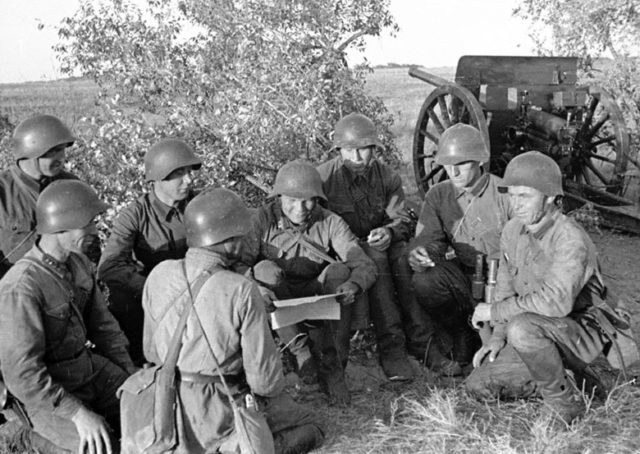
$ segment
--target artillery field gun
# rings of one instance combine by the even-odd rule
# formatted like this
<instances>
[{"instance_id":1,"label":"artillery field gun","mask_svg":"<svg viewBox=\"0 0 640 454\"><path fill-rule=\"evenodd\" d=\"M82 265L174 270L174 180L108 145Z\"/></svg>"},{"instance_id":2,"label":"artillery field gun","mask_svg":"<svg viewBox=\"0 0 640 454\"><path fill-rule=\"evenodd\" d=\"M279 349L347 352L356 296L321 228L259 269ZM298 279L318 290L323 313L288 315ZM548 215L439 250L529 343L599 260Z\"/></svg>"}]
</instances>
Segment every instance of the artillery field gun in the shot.
<instances>
[{"instance_id":1,"label":"artillery field gun","mask_svg":"<svg viewBox=\"0 0 640 454\"><path fill-rule=\"evenodd\" d=\"M410 69L409 74L437 87L426 97L419 114L413 141L413 167L418 188L423 195L430 186L447 178L444 169L433 162L439 137L447 127L460 122L472 125L481 131L491 150L490 171L500 176L510 159L523 151L538 150L554 158L564 172L565 208L572 209L589 202L600 213L605 224L640 235L640 214L634 201L624 198L631 180L629 169L632 165L640 170L640 163L630 152L630 140L622 113L613 99L606 91L595 87L577 85L577 58L560 57L465 56L459 60L454 82L450 81L415 68Z\"/></svg>"}]
</instances>

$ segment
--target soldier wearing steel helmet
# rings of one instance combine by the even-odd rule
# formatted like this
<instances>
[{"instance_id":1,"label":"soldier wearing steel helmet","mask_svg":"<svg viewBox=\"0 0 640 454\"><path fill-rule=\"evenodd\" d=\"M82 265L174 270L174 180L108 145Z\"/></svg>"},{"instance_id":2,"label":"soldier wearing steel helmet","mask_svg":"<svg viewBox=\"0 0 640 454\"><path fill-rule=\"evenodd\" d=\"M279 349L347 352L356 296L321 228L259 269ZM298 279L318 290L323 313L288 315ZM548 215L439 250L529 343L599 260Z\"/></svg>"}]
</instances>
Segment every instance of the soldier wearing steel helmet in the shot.
<instances>
[{"instance_id":1,"label":"soldier wearing steel helmet","mask_svg":"<svg viewBox=\"0 0 640 454\"><path fill-rule=\"evenodd\" d=\"M120 323L131 344L131 354L137 364L142 364L142 329L143 315L140 301L146 276L162 260L183 258L187 248L183 218L186 205L194 197L193 186L193 172L201 168L202 162L187 143L180 139L170 138L159 141L150 148L144 159L146 180L152 182L152 188L121 211L115 221L98 267L99 276L109 287L111 304L110 308Z\"/></svg>"},{"instance_id":2,"label":"soldier wearing steel helmet","mask_svg":"<svg viewBox=\"0 0 640 454\"><path fill-rule=\"evenodd\" d=\"M407 380L414 376L414 372L408 359L398 299L416 298L411 290L410 271L405 256L406 241L410 238L410 219L404 207L405 199L400 176L378 160L374 154L381 146L374 123L364 114L352 113L342 118L335 126L332 150L338 150L338 156L318 167L330 210L341 216L360 240L360 246L375 263L379 272L378 278L366 295L355 304L366 304L376 335L381 365L386 375L392 380ZM406 327L411 330L413 324Z\"/></svg>"},{"instance_id":3,"label":"soldier wearing steel helmet","mask_svg":"<svg viewBox=\"0 0 640 454\"><path fill-rule=\"evenodd\" d=\"M356 237L342 218L318 205L318 199L326 199L319 173L311 164L301 161L293 161L283 166L278 172L270 200L252 216L252 228L247 237L247 246L242 262L252 268L253 276L263 287L272 291L278 299L337 293L343 294L340 321L327 321L311 326L300 324L278 329L278 336L295 356L298 374L307 384L318 381L333 403L346 404L351 400L344 376L344 369L348 361L351 311L356 295L370 288L376 278L377 272L375 265L359 245ZM309 343L309 336L314 336L314 341Z\"/></svg>"},{"instance_id":4,"label":"soldier wearing steel helmet","mask_svg":"<svg viewBox=\"0 0 640 454\"><path fill-rule=\"evenodd\" d=\"M425 347L424 353L427 365L448 375L456 375L462 372L462 367L470 362L480 340L470 325L468 320L473 310L471 290L471 279L477 254L481 253L490 258L497 258L499 251L499 240L502 229L508 219L509 211L507 195L498 192L500 179L489 173L483 166L489 162L490 152L480 132L470 125L456 124L444 131L439 140L435 161L444 167L449 179L430 188L424 199L415 237L412 241L408 259L414 275L412 280L420 308L436 328L449 333L453 342L453 362L443 357L436 342L429 342L433 330L430 323L426 324L420 339L413 339L412 343L422 343ZM406 311L413 315L420 310L414 308Z\"/></svg>"},{"instance_id":5,"label":"soldier wearing steel helmet","mask_svg":"<svg viewBox=\"0 0 640 454\"><path fill-rule=\"evenodd\" d=\"M521 154L509 162L501 185L509 194L513 217L504 227L501 238L500 263L493 303L478 303L473 314L473 324L490 323L494 327L491 340L476 353L473 362L476 368L465 382L468 391L483 397L528 397L539 391L546 406L543 412L561 423L569 423L584 411L584 402L577 394L566 374L565 367L572 369L579 389L583 379L592 385L600 379L587 366L598 357L605 347L613 349L610 342L620 342L623 334L616 331L626 323L610 306L599 268L595 246L585 231L572 219L563 214L559 203L563 195L561 170L552 158L536 151ZM615 327L615 340L607 338L605 325ZM598 382L601 392L603 384Z\"/></svg>"},{"instance_id":6,"label":"soldier wearing steel helmet","mask_svg":"<svg viewBox=\"0 0 640 454\"><path fill-rule=\"evenodd\" d=\"M36 115L21 122L16 128L13 135L13 155L16 163L11 168L0 173L0 277L21 257L30 250L36 240L35 227L35 205L39 194L50 182L61 179L77 179L74 175L64 170L65 158L65 150L72 145L76 140L70 129L59 119L50 115Z\"/></svg>"},{"instance_id":7,"label":"soldier wearing steel helmet","mask_svg":"<svg viewBox=\"0 0 640 454\"><path fill-rule=\"evenodd\" d=\"M82 252L86 245L92 243L98 233L93 218L108 208L88 185L77 180L59 180L47 186L39 196L36 206L37 243L0 279L0 363L4 381L11 394L22 403L26 412L25 422L33 426L32 439L43 452L81 452L112 453L112 431L119 428L119 404L114 392L135 369L127 351L127 340L109 311L94 274L92 265ZM5 411L8 420L16 416Z\"/></svg>"},{"instance_id":8,"label":"soldier wearing steel helmet","mask_svg":"<svg viewBox=\"0 0 640 454\"><path fill-rule=\"evenodd\" d=\"M180 453L220 452L305 453L319 445L323 439L323 433L314 421L309 410L296 403L283 391L285 385L280 358L269 328L263 298L254 282L231 269L241 256L244 235L250 230L250 212L240 198L230 190L218 188L205 191L194 198L185 209L185 221L188 250L184 259L164 261L152 270L144 286L143 305L145 314L144 341L145 357L157 364L162 364L167 355L172 336L189 298L188 281L192 287L193 303L177 365L179 381L178 388L182 418L178 418L178 445L173 452ZM255 394L259 411L249 410L243 414L250 421L245 421L250 447L234 430L234 417L225 385L221 381L221 372L235 401L246 402L245 396ZM198 280L202 283L196 291ZM124 448L129 440L123 440Z\"/></svg>"}]
</instances>

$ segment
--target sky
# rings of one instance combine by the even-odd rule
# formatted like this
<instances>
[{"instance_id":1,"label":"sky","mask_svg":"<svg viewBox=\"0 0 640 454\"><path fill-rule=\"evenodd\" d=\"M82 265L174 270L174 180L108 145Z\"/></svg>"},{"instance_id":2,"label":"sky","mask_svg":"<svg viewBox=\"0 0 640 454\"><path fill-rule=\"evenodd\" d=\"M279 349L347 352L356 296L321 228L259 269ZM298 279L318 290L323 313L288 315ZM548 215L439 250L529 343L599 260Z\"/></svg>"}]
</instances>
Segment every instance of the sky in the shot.
<instances>
[{"instance_id":1,"label":"sky","mask_svg":"<svg viewBox=\"0 0 640 454\"><path fill-rule=\"evenodd\" d=\"M373 65L391 63L421 65L427 67L450 66L455 67L460 56L472 54L491 55L530 55L533 51L533 43L528 37L528 25L511 15L517 0L391 0L391 11L401 29L393 38L387 32L380 37L368 40L365 56ZM63 17L71 15L78 5L78 0L0 0L0 83L55 79L61 77L52 47L58 41L56 27ZM350 63L358 63L363 57L357 54L349 54Z\"/></svg>"}]
</instances>

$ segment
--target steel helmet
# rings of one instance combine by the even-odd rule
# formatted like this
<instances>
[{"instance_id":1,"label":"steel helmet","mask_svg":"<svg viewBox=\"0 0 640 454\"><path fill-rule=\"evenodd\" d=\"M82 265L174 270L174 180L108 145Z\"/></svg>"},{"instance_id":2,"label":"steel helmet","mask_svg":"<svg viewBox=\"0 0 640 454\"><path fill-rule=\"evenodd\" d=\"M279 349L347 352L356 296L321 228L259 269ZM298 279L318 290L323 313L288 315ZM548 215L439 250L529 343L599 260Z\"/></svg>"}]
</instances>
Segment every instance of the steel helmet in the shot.
<instances>
[{"instance_id":1,"label":"steel helmet","mask_svg":"<svg viewBox=\"0 0 640 454\"><path fill-rule=\"evenodd\" d=\"M22 121L14 130L13 139L13 153L16 160L39 158L53 148L63 144L69 146L73 144L76 139L70 130L61 120L54 116L50 115L36 115Z\"/></svg>"},{"instance_id":2,"label":"steel helmet","mask_svg":"<svg viewBox=\"0 0 640 454\"><path fill-rule=\"evenodd\" d=\"M378 138L376 127L372 120L360 113L351 113L342 118L335 126L332 149L345 148L357 149L372 146L380 147L381 144Z\"/></svg>"},{"instance_id":3,"label":"steel helmet","mask_svg":"<svg viewBox=\"0 0 640 454\"><path fill-rule=\"evenodd\" d=\"M109 205L101 201L90 185L78 180L65 179L55 181L50 184L40 193L36 205L36 216L37 232L41 234L50 234L70 230L83 228L89 224L96 215L108 209Z\"/></svg>"},{"instance_id":4,"label":"steel helmet","mask_svg":"<svg viewBox=\"0 0 640 454\"><path fill-rule=\"evenodd\" d=\"M274 197L278 195L285 195L291 197L303 199L310 199L317 197L327 200L323 190L321 176L312 164L300 160L296 160L288 163L281 167L276 176L275 183L272 192L269 197Z\"/></svg>"},{"instance_id":5,"label":"steel helmet","mask_svg":"<svg viewBox=\"0 0 640 454\"><path fill-rule=\"evenodd\" d=\"M482 163L488 163L490 158L490 152L482 137L482 133L477 129L472 126L461 123L457 123L444 131L439 139L437 152L435 156L435 162L440 165L456 165L468 161L474 161Z\"/></svg>"},{"instance_id":6,"label":"steel helmet","mask_svg":"<svg viewBox=\"0 0 640 454\"><path fill-rule=\"evenodd\" d=\"M186 208L184 217L186 230L187 246L192 247L203 247L220 243L231 238L247 234L249 230L251 213L242 200L235 192L222 188L214 188L202 192L189 202Z\"/></svg>"},{"instance_id":7,"label":"steel helmet","mask_svg":"<svg viewBox=\"0 0 640 454\"><path fill-rule=\"evenodd\" d=\"M163 180L169 176L174 170L184 167L192 166L198 169L202 166L202 162L195 154L193 150L187 143L180 139L172 138L168 138L160 141L153 145L146 154L144 158L146 181L156 181Z\"/></svg>"},{"instance_id":8,"label":"steel helmet","mask_svg":"<svg viewBox=\"0 0 640 454\"><path fill-rule=\"evenodd\" d=\"M564 195L562 184L562 173L558 164L550 157L538 151L530 151L519 155L512 159L508 164L500 187L502 192L506 192L506 189L510 186L526 186L536 189L547 196L553 196Z\"/></svg>"}]
</instances>

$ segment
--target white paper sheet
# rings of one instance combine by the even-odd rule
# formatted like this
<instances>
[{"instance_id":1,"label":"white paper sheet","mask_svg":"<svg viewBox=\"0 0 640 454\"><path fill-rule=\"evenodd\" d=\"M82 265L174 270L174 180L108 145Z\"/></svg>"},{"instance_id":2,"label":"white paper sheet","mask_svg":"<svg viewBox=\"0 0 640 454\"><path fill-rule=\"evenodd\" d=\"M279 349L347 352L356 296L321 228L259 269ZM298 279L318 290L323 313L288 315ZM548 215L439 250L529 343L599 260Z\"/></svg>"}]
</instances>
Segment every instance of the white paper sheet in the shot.
<instances>
[{"instance_id":1,"label":"white paper sheet","mask_svg":"<svg viewBox=\"0 0 640 454\"><path fill-rule=\"evenodd\" d=\"M307 320L340 320L340 305L336 300L336 293L329 295L321 295L317 296L275 301L273 302L277 309L271 314L272 329L277 329Z\"/></svg>"}]
</instances>

